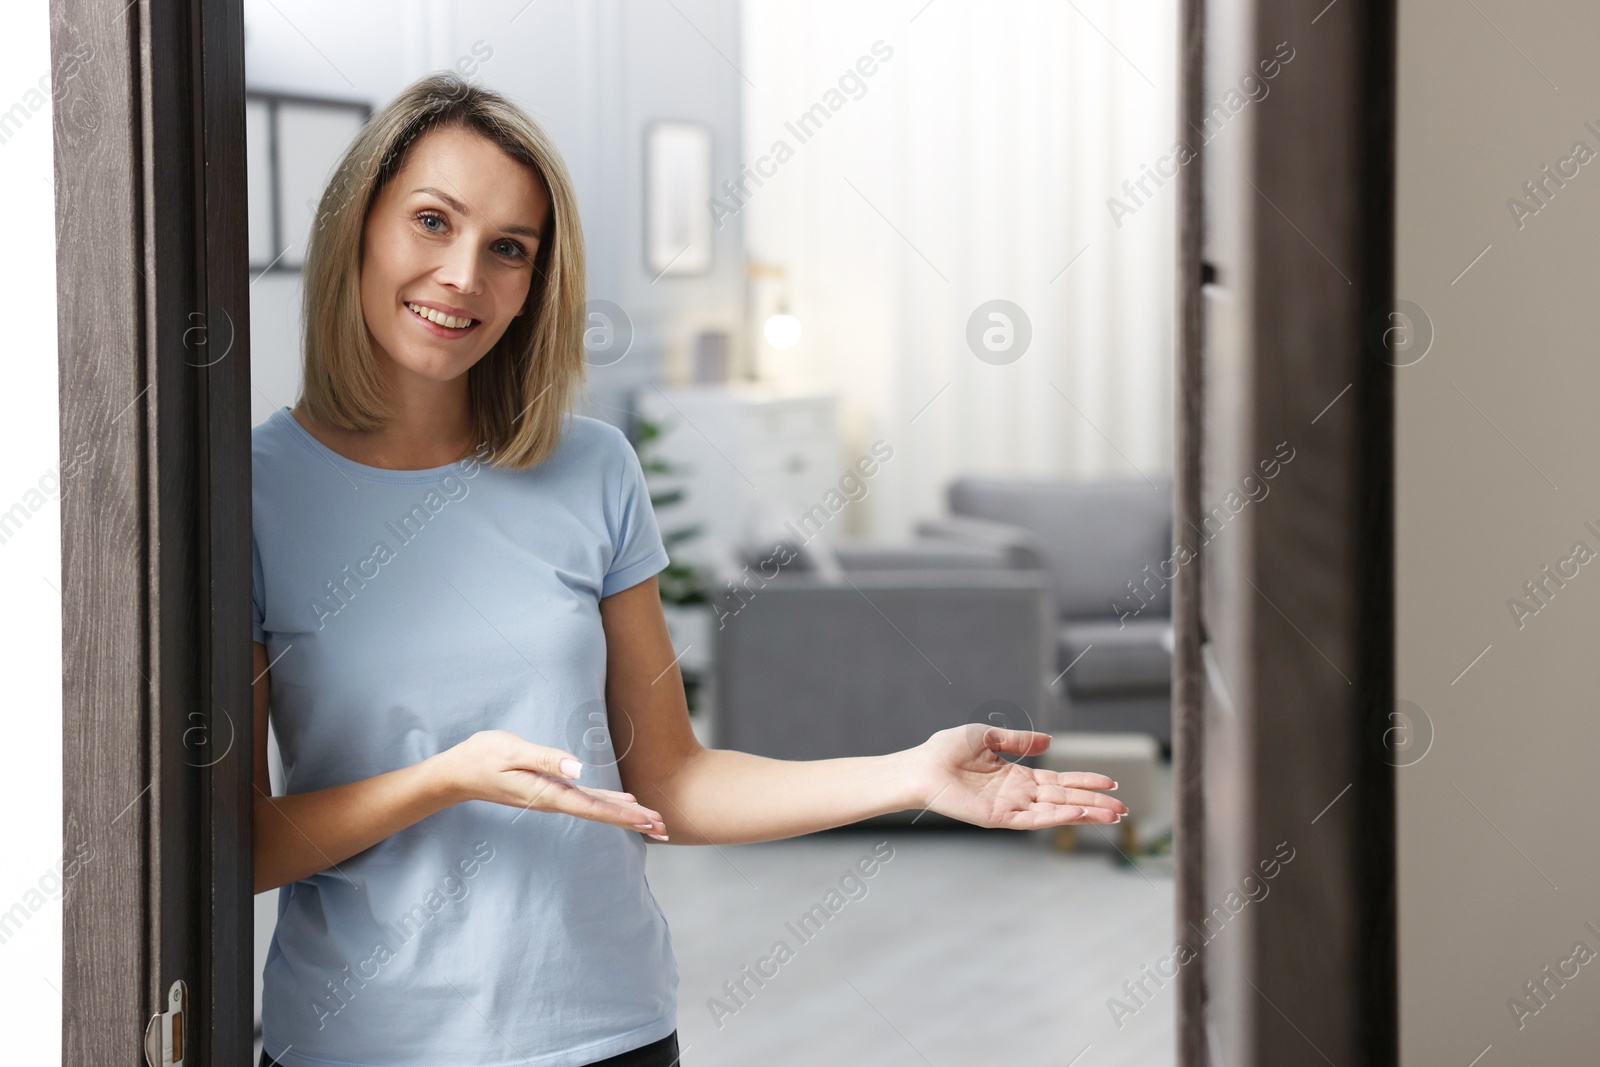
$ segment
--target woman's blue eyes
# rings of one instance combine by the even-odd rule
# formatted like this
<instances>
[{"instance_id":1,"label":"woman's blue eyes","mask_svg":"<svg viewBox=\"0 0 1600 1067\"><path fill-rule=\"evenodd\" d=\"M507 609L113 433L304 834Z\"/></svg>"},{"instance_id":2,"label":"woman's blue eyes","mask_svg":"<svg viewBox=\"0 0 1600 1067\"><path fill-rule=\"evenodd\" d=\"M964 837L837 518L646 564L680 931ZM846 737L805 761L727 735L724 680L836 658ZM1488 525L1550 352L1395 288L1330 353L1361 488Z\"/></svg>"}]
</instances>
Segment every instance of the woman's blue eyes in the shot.
<instances>
[{"instance_id":1,"label":"woman's blue eyes","mask_svg":"<svg viewBox=\"0 0 1600 1067\"><path fill-rule=\"evenodd\" d=\"M427 232L436 234L442 232L446 222L442 215L432 212L421 212L416 215L416 220ZM510 259L527 259L527 252L517 243L508 239L503 239L494 245L499 254ZM430 225L430 223L438 223L437 227Z\"/></svg>"}]
</instances>

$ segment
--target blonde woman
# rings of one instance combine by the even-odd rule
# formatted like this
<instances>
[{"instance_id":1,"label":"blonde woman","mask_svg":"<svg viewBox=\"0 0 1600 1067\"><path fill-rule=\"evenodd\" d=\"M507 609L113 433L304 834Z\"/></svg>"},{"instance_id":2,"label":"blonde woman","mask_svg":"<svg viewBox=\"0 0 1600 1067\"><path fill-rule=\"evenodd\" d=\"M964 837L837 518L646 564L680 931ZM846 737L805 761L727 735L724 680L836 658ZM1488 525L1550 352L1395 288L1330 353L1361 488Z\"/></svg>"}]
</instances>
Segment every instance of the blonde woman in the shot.
<instances>
[{"instance_id":1,"label":"blonde woman","mask_svg":"<svg viewBox=\"0 0 1600 1067\"><path fill-rule=\"evenodd\" d=\"M645 841L691 844L773 841L904 809L927 808L979 826L1022 828L1115 821L1124 810L1104 776L1027 770L1000 755L1042 752L1049 735L973 726L940 731L915 748L884 756L790 763L700 746L692 733L654 576L668 563L637 458L621 431L572 411L584 381L584 250L572 182L548 135L504 97L440 74L412 85L370 120L342 160L320 203L304 270L303 393L253 430L255 891L280 888L276 929L264 971L264 1065L326 1066L676 1064L676 967L667 924L645 880ZM269 703L286 779L283 795L270 795L266 754Z\"/></svg>"}]
</instances>

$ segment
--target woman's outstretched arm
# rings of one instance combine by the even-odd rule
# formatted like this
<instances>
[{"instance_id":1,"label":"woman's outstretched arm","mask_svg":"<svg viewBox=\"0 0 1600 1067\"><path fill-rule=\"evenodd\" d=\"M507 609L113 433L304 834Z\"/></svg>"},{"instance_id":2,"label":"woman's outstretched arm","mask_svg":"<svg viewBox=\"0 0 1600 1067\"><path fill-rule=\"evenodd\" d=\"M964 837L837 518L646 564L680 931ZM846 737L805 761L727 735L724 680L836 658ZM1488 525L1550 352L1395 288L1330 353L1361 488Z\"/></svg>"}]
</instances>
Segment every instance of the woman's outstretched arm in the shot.
<instances>
[{"instance_id":1,"label":"woman's outstretched arm","mask_svg":"<svg viewBox=\"0 0 1600 1067\"><path fill-rule=\"evenodd\" d=\"M701 746L689 726L682 682L662 611L655 577L600 601L608 649L607 698L610 728L624 788L663 815L670 841L677 844L743 843L791 837L908 809L926 809L981 826L1029 829L1075 822L1112 823L1128 810L1121 802L1100 792L1117 784L1102 774L1037 771L1005 760L999 753L1019 755L1043 752L1049 743L1049 734L972 725L940 731L918 746L886 755L803 761L786 761Z\"/></svg>"}]
</instances>

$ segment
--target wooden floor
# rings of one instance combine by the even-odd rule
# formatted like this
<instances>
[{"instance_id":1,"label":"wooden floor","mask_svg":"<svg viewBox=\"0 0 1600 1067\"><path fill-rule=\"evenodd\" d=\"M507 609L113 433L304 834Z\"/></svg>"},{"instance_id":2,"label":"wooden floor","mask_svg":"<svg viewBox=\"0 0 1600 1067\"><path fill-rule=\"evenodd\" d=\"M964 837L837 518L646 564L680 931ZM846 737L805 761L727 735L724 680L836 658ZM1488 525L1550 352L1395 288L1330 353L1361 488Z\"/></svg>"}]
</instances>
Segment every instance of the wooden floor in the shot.
<instances>
[{"instance_id":1,"label":"wooden floor","mask_svg":"<svg viewBox=\"0 0 1600 1067\"><path fill-rule=\"evenodd\" d=\"M1001 1064L1089 1067L1167 1067L1172 1064L1176 983L1146 979L1142 1006L1120 990L1173 949L1172 877L1125 866L1108 846L1065 856L1050 848L1049 834L909 827L880 830L852 827L785 841L743 846L650 847L647 877L671 927L680 967L679 1030L684 1067L773 1067L848 1063L892 1067L986 1067ZM769 954L780 939L795 951L760 987L748 978L737 1001L722 988ZM839 880L885 840L894 856L848 900ZM789 926L832 891L837 911L803 941ZM1116 1024L1107 1002L1114 995L1138 1011Z\"/></svg>"}]
</instances>

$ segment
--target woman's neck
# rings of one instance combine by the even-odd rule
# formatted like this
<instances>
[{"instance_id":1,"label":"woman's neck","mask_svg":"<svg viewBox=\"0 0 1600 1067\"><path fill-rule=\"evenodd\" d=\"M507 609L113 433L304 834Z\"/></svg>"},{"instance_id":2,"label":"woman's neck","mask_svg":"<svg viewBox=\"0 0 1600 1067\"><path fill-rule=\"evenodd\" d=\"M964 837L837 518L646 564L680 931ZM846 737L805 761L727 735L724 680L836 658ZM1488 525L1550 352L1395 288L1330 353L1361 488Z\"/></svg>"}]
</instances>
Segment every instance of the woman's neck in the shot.
<instances>
[{"instance_id":1,"label":"woman's neck","mask_svg":"<svg viewBox=\"0 0 1600 1067\"><path fill-rule=\"evenodd\" d=\"M399 413L390 423L376 431L356 431L321 423L297 404L291 414L313 437L336 453L363 465L392 470L420 470L444 466L464 458L475 451L477 444L469 417L452 412Z\"/></svg>"}]
</instances>

